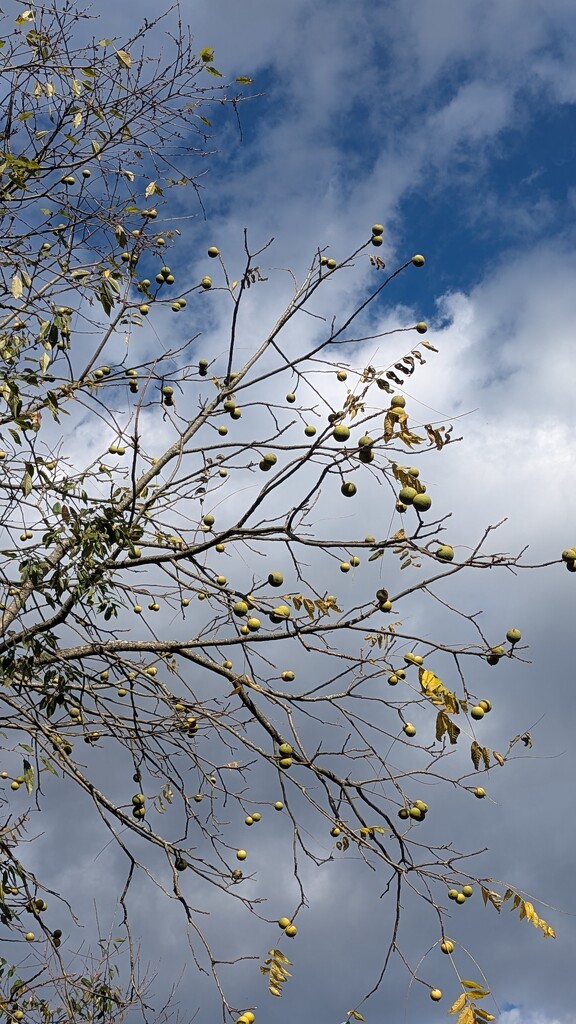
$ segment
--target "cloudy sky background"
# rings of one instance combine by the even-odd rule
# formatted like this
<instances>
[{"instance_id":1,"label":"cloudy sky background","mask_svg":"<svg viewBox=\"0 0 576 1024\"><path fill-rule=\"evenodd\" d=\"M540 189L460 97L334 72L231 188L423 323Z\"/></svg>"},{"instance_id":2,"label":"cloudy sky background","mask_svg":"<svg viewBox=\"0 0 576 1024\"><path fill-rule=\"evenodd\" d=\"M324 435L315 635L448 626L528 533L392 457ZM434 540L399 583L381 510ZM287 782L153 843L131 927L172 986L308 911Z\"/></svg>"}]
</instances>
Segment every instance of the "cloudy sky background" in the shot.
<instances>
[{"instance_id":1,"label":"cloudy sky background","mask_svg":"<svg viewBox=\"0 0 576 1024\"><path fill-rule=\"evenodd\" d=\"M284 267L302 276L319 245L340 260L365 239L374 220L385 224L385 245L377 251L391 269L418 251L426 254L426 267L410 270L384 292L369 320L378 330L425 318L438 351L405 387L414 421L453 421L464 443L419 461L433 499L452 512L449 541L456 546L473 544L485 526L507 518L493 542L497 550L516 551L529 544L525 562L550 562L576 541L574 517L574 267L576 224L576 68L576 10L571 0L465 0L412 0L377 4L339 0L274 4L260 0L206 0L183 9L200 46L214 46L216 65L226 74L248 74L261 97L241 110L243 142L232 118L220 118L202 194L207 220L191 198L189 223L173 259L192 282L206 272L205 245L217 243L232 271L241 272L244 228L254 248L276 238L261 262L270 283L248 297L247 310L259 339L276 318L289 291ZM506 1024L575 1024L572 978L576 933L573 876L574 820L573 669L574 578L558 565L516 576L479 572L445 589L446 596L473 611L483 608L485 628L499 639L508 626L518 625L529 645L528 663L484 668L483 684L498 707L490 722L490 745L500 750L513 735L531 727L535 743L530 757L493 770L486 784L494 803L461 804L467 847L490 846L490 871L567 913L541 908L559 935L555 944L506 912L500 917L473 899L454 917L458 938L478 954ZM312 1015L321 1024L337 1024L373 979L389 927L381 883L349 858L321 871L302 865L312 905L291 948L295 974L280 1002L262 994L259 1020L283 1022ZM159 985L172 983L186 957L175 916L144 882L142 904L134 913L142 930L144 959L160 956ZM431 1005L425 992L407 992L408 978L398 965L365 1012L366 1019L444 1020L445 1008ZM97 839L83 830L80 798L64 812L78 859L66 870L69 881L85 879ZM367 282L353 269L334 276L325 308L341 319ZM262 828L258 868L263 892L287 839L276 820ZM351 362L387 365L409 350L411 335L362 346ZM408 908L404 943L416 963L436 937ZM133 9L105 2L99 34L121 36L133 28ZM242 951L246 919L215 897L211 927L226 934L238 927L237 950ZM203 1003L194 970L189 965L177 996L185 1020ZM225 309L215 302L202 351L224 351ZM120 856L109 850L100 856L102 887L122 870ZM448 992L455 981L435 956L438 984ZM433 635L433 626L413 608L409 622ZM138 13L151 18L158 5L142 0ZM294 896L289 878L281 881L288 901ZM245 329L240 342L248 354L251 338ZM245 999L252 1003L254 985L246 981ZM271 931L262 926L262 950Z\"/></svg>"},{"instance_id":2,"label":"cloudy sky background","mask_svg":"<svg viewBox=\"0 0 576 1024\"><path fill-rule=\"evenodd\" d=\"M197 261L197 239L216 245L239 262L244 227L255 247L275 237L266 265L304 270L317 246L329 245L336 260L353 249L375 220L386 224L385 244L378 252L391 268L417 252L426 254L426 268L404 276L384 293L376 314L386 326L427 318L438 353L406 386L410 406L421 419L458 417L465 443L425 463L429 491L452 509L451 542L470 544L484 526L508 516L496 539L497 550L518 550L529 543L528 561L550 561L573 539L574 317L576 74L573 61L576 11L570 2L437 2L272 4L253 2L195 3L192 24L199 44L215 46L217 67L252 76L264 96L242 111L243 146L231 121L223 128L205 182L206 226L199 219L190 232L190 269L204 273L205 260ZM492 848L491 869L573 916L573 754L571 705L574 674L569 642L576 605L572 576L556 567L507 579L486 574L464 582L459 592L469 607L482 608L499 635L502 623L520 625L530 646L531 665L508 667L489 690L498 693L499 722L490 721L493 746L536 722L534 756L489 779L494 801L479 827L467 820L471 841ZM328 1024L338 1024L337 1012L383 944L379 907L368 874L338 866L322 875L310 869L309 883L319 905L302 920L302 946L293 948L295 977L281 1005L266 1006L266 1018L280 1020L311 1015ZM549 912L560 938L552 944L506 914L500 919L476 904L461 931L478 950L506 1024L574 1024L571 972L576 936L574 917ZM398 969L365 1014L417 1020L442 1020L445 1012L414 993L405 1005L406 980ZM337 317L348 307L355 286L343 274L329 301ZM273 323L274 287L252 308ZM324 969L314 974L306 942L323 951ZM416 921L412 921L414 950L427 951ZM408 349L400 335L394 359ZM449 990L448 971L438 984Z\"/></svg>"}]
</instances>

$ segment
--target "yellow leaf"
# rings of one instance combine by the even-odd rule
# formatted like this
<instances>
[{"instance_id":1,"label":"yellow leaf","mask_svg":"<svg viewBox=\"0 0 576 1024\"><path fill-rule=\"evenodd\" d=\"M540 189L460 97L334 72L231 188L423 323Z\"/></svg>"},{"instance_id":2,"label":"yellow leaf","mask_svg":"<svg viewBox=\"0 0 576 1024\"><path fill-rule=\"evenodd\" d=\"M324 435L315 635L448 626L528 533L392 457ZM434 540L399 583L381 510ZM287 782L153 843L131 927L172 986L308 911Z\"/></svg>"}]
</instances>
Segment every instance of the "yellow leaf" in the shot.
<instances>
[{"instance_id":1,"label":"yellow leaf","mask_svg":"<svg viewBox=\"0 0 576 1024\"><path fill-rule=\"evenodd\" d=\"M73 126L74 128L78 128L81 124L83 119L83 114L79 111L78 111L74 114L73 119Z\"/></svg>"},{"instance_id":2,"label":"yellow leaf","mask_svg":"<svg viewBox=\"0 0 576 1024\"><path fill-rule=\"evenodd\" d=\"M467 993L462 993L455 1001L452 1005L448 1011L448 1014L453 1014L458 1013L467 1002Z\"/></svg>"},{"instance_id":3,"label":"yellow leaf","mask_svg":"<svg viewBox=\"0 0 576 1024\"><path fill-rule=\"evenodd\" d=\"M522 906L524 914L520 916L526 916L527 920L530 921L534 918L535 914L534 906L528 901L525 901Z\"/></svg>"},{"instance_id":4,"label":"yellow leaf","mask_svg":"<svg viewBox=\"0 0 576 1024\"><path fill-rule=\"evenodd\" d=\"M148 198L152 195L157 191L156 182L152 180L147 186L145 190L145 197Z\"/></svg>"},{"instance_id":5,"label":"yellow leaf","mask_svg":"<svg viewBox=\"0 0 576 1024\"><path fill-rule=\"evenodd\" d=\"M35 16L33 10L26 10L19 15L15 20L15 23L19 25L24 24L30 21L33 21Z\"/></svg>"},{"instance_id":6,"label":"yellow leaf","mask_svg":"<svg viewBox=\"0 0 576 1024\"><path fill-rule=\"evenodd\" d=\"M488 1021L492 1021L496 1019L495 1016L489 1013L483 1009L476 1007L475 1012L476 1018L481 1020Z\"/></svg>"},{"instance_id":7,"label":"yellow leaf","mask_svg":"<svg viewBox=\"0 0 576 1024\"><path fill-rule=\"evenodd\" d=\"M471 1006L466 1006L462 1011L458 1018L458 1024L474 1024L474 1011Z\"/></svg>"},{"instance_id":8,"label":"yellow leaf","mask_svg":"<svg viewBox=\"0 0 576 1024\"><path fill-rule=\"evenodd\" d=\"M430 670L421 668L419 673L420 681L423 690L429 693L433 692L442 686L442 681Z\"/></svg>"},{"instance_id":9,"label":"yellow leaf","mask_svg":"<svg viewBox=\"0 0 576 1024\"><path fill-rule=\"evenodd\" d=\"M351 1011L347 1011L347 1015L358 1021L364 1021L365 1019L362 1014L358 1011L354 1010L349 1010Z\"/></svg>"},{"instance_id":10,"label":"yellow leaf","mask_svg":"<svg viewBox=\"0 0 576 1024\"><path fill-rule=\"evenodd\" d=\"M128 52L121 49L116 51L116 56L121 67L129 69L131 65L131 58Z\"/></svg>"},{"instance_id":11,"label":"yellow leaf","mask_svg":"<svg viewBox=\"0 0 576 1024\"><path fill-rule=\"evenodd\" d=\"M470 990L475 989L479 989L482 987L477 982L465 979L461 979L461 983L463 987Z\"/></svg>"},{"instance_id":12,"label":"yellow leaf","mask_svg":"<svg viewBox=\"0 0 576 1024\"><path fill-rule=\"evenodd\" d=\"M77 97L81 94L82 88L81 82L77 79L73 79L71 86L73 95Z\"/></svg>"}]
</instances>

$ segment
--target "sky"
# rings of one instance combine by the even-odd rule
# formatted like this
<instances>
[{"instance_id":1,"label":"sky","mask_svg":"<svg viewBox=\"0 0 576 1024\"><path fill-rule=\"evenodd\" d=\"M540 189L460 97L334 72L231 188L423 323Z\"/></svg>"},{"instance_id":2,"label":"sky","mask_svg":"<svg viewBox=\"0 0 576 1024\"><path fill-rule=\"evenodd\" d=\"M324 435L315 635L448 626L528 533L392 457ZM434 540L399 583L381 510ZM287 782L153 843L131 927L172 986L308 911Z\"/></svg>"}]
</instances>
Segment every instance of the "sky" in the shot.
<instances>
[{"instance_id":1,"label":"sky","mask_svg":"<svg viewBox=\"0 0 576 1024\"><path fill-rule=\"evenodd\" d=\"M233 117L217 112L212 155L202 170L202 209L190 198L189 223L177 245L178 262L193 279L206 271L205 246L216 243L230 264L241 266L244 229L255 248L275 238L261 263L270 273L267 288L249 296L246 314L257 330L273 321L286 292L286 266L301 278L319 246L339 260L368 237L374 221L384 224L384 246L376 251L390 269L423 252L427 263L392 282L370 314L370 323L383 329L424 319L437 352L407 385L405 394L418 419L452 422L463 441L425 462L429 492L451 510L450 539L465 550L488 524L499 523L497 550L518 551L529 545L524 562L547 567L498 576L490 571L454 583L445 596L482 613L488 632L517 624L529 646L524 663L511 664L489 685L499 713L493 727L500 743L530 727L535 745L526 756L490 773L491 804L466 821L470 848L487 845L495 873L545 901L540 914L552 923L559 938L546 941L525 923L471 900L462 932L487 975L502 1024L576 1024L572 986L576 923L573 877L575 763L571 706L575 680L571 643L576 603L574 580L557 561L563 548L576 543L573 484L576 209L576 8L571 0L393 0L379 4L340 0L275 4L259 0L198 0L181 8L199 47L213 46L216 66L226 75L250 75L256 97L240 107L241 134ZM263 997L260 1023L312 1017L320 1024L338 1024L376 971L388 913L377 882L349 860L320 869L307 862L302 869L311 895L293 951L294 974L281 1001ZM176 995L184 1020L193 1019L202 992L184 954L171 913L164 918L160 896L147 890L137 916L145 959L159 960L159 988L177 979L180 960L185 970ZM381 1019L436 1024L446 1012L409 988L407 975L398 967L364 1011L368 1023ZM102 33L120 37L134 26L131 5L100 0ZM78 854L66 877L84 879L92 844L68 806L64 810ZM329 292L330 308L339 320L366 282L354 270ZM260 878L271 880L284 839L277 826L264 831L259 857ZM390 342L366 342L354 361L390 361L409 348L402 335ZM427 954L429 931L410 918L404 940L416 961ZM201 344L207 353L219 346L225 311L217 305ZM215 932L244 925L215 898ZM120 862L111 851L102 853L102 879L121 876ZM427 621L416 606L409 621L425 633L442 620L437 612ZM159 5L140 0L139 14L151 17ZM80 429L74 444L90 445ZM442 988L452 983L443 963ZM249 353L249 331L243 331L242 346Z\"/></svg>"}]
</instances>

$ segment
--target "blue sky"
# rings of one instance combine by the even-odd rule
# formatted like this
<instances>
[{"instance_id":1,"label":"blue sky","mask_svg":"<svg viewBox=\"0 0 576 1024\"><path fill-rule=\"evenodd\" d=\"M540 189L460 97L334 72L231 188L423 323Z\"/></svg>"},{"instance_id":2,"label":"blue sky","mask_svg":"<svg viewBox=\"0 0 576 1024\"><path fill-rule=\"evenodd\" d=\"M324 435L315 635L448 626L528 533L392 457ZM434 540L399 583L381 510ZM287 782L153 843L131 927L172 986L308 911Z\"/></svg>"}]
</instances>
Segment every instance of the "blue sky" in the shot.
<instances>
[{"instance_id":1,"label":"blue sky","mask_svg":"<svg viewBox=\"0 0 576 1024\"><path fill-rule=\"evenodd\" d=\"M216 66L226 75L251 75L258 97L241 107L242 141L233 116L216 111L213 156L206 161L202 196L207 219L189 194L179 211L192 217L175 249L174 264L191 283L207 272L206 245L217 244L231 267L241 266L244 228L255 247L276 238L263 260L270 284L247 299L247 321L256 332L275 320L286 292L280 266L302 274L319 245L339 259L367 238L374 220L385 225L385 245L378 251L391 269L421 251L427 265L404 274L384 292L369 320L381 330L426 319L437 352L406 390L419 418L452 420L465 440L429 463L430 490L454 510L449 529L456 545L469 546L487 524L506 519L495 542L503 551L529 547L528 561L549 562L574 541L574 387L576 211L576 8L571 0L395 0L378 4L355 0L288 0L201 0L182 6L200 47L214 46ZM534 755L491 775L491 814L472 816L467 826L472 846L492 849L494 872L566 912L542 911L555 925L559 940L547 943L527 925L479 906L467 907L472 949L490 979L503 1024L575 1024L571 973L576 940L573 877L574 750L568 705L573 699L574 671L570 644L576 605L573 577L556 565L541 570L456 584L451 596L471 609L482 608L487 629L519 624L530 646L529 663L511 665L494 686L499 706L496 736L503 743L518 730L534 728ZM294 949L295 977L282 1002L264 1001L258 1024L312 1016L321 1024L336 1024L373 977L386 909L375 884L340 861L331 873L302 868L314 899ZM407 976L398 971L366 1010L368 1024L389 1017L436 1024L446 1012L407 990ZM161 946L168 974L183 953L172 922L153 898L139 913L144 955L154 960ZM215 296L199 345L206 354L222 350L227 313ZM331 308L338 319L368 284L355 269L331 289ZM134 10L102 0L102 34L130 32ZM261 874L269 880L282 849L278 834L264 832ZM427 952L417 917L404 936L416 960ZM196 979L188 970L178 993L183 1007L196 1007ZM244 926L215 899L216 930ZM414 608L412 621L423 633L436 625ZM94 442L87 429L69 442L87 448ZM151 17L158 5L142 0L138 13ZM240 346L248 353L252 338L245 328ZM401 335L393 359L409 348ZM369 359L370 342L354 356ZM382 342L381 359L390 360L390 347Z\"/></svg>"}]
</instances>

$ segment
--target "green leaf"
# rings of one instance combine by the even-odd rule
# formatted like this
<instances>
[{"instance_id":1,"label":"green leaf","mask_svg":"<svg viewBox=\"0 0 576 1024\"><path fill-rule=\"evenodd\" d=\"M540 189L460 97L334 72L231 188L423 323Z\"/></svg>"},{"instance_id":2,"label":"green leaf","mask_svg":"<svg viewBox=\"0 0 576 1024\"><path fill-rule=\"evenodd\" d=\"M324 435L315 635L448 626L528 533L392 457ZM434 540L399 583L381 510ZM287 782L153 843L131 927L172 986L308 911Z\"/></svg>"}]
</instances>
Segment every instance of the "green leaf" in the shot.
<instances>
[{"instance_id":1,"label":"green leaf","mask_svg":"<svg viewBox=\"0 0 576 1024\"><path fill-rule=\"evenodd\" d=\"M54 775L58 775L58 773L51 761L46 757L42 755L40 759L42 763L47 770Z\"/></svg>"},{"instance_id":2,"label":"green leaf","mask_svg":"<svg viewBox=\"0 0 576 1024\"><path fill-rule=\"evenodd\" d=\"M131 65L131 58L128 52L121 49L116 51L116 56L120 67L125 69L129 69Z\"/></svg>"},{"instance_id":3,"label":"green leaf","mask_svg":"<svg viewBox=\"0 0 576 1024\"><path fill-rule=\"evenodd\" d=\"M10 289L13 297L17 299L21 298L23 291L23 285L21 276L17 272L12 277Z\"/></svg>"},{"instance_id":4,"label":"green leaf","mask_svg":"<svg viewBox=\"0 0 576 1024\"><path fill-rule=\"evenodd\" d=\"M249 77L245 76L237 76L235 80L239 83L246 84L251 84L253 83L253 79Z\"/></svg>"},{"instance_id":5,"label":"green leaf","mask_svg":"<svg viewBox=\"0 0 576 1024\"><path fill-rule=\"evenodd\" d=\"M31 468L28 464L21 483L23 493L27 497L30 493L32 489L32 475Z\"/></svg>"},{"instance_id":6,"label":"green leaf","mask_svg":"<svg viewBox=\"0 0 576 1024\"><path fill-rule=\"evenodd\" d=\"M210 65L207 65L205 69L207 71L212 75L216 77L222 77L222 73L214 67Z\"/></svg>"},{"instance_id":7,"label":"green leaf","mask_svg":"<svg viewBox=\"0 0 576 1024\"><path fill-rule=\"evenodd\" d=\"M32 765L26 760L23 761L24 770L23 774L24 776L24 780L28 793L31 794L33 790L34 786L34 769Z\"/></svg>"}]
</instances>

